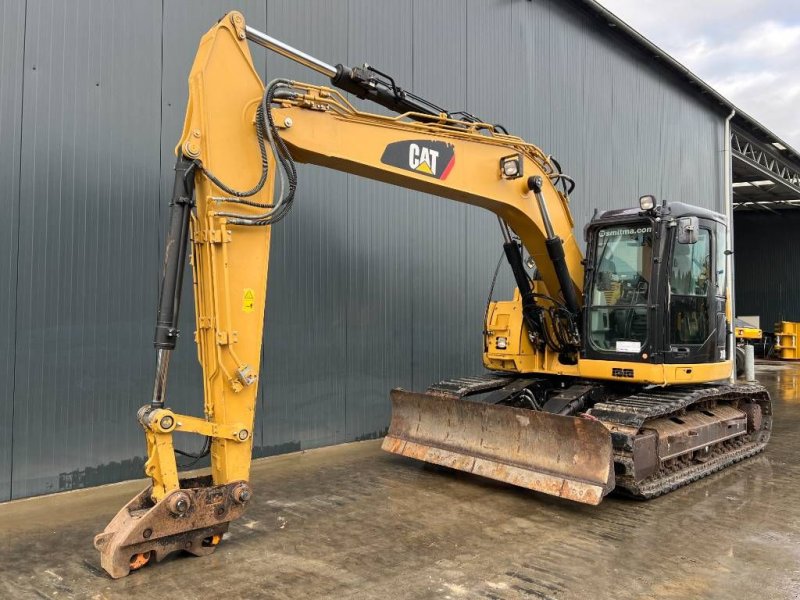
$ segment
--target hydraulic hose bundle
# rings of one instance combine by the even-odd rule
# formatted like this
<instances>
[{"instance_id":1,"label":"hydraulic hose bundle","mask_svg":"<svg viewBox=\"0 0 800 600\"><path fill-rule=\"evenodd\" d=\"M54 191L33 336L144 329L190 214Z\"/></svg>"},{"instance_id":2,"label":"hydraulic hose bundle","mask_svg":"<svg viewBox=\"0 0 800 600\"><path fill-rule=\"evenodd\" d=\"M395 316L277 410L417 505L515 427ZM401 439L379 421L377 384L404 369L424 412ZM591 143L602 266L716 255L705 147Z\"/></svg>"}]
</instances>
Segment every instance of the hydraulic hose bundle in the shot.
<instances>
[{"instance_id":1,"label":"hydraulic hose bundle","mask_svg":"<svg viewBox=\"0 0 800 600\"><path fill-rule=\"evenodd\" d=\"M264 213L254 215L234 212L219 212L218 215L227 218L229 224L249 226L264 226L276 223L286 216L292 208L297 186L297 175L295 163L276 128L270 108L277 91L281 88L291 88L291 81L283 79L275 79L267 86L256 114L256 133L261 159L262 171L258 182L252 189L244 191L234 189L223 182L198 161L194 161L208 179L230 196L219 200L228 203L239 204L266 209ZM280 192L278 201L271 204L262 203L245 199L259 193L268 179L268 158L265 138L274 156L281 167L278 171Z\"/></svg>"}]
</instances>

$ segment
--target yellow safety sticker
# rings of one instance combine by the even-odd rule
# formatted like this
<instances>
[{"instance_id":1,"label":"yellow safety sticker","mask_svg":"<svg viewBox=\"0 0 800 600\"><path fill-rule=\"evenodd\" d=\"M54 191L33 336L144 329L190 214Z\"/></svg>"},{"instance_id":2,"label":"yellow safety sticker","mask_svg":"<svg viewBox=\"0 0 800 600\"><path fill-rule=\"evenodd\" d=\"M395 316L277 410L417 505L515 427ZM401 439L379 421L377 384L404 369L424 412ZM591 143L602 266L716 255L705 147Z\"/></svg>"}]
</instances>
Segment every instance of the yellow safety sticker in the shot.
<instances>
[{"instance_id":1,"label":"yellow safety sticker","mask_svg":"<svg viewBox=\"0 0 800 600\"><path fill-rule=\"evenodd\" d=\"M254 291L248 287L244 289L243 297L242 310L246 313L250 313L254 311Z\"/></svg>"}]
</instances>

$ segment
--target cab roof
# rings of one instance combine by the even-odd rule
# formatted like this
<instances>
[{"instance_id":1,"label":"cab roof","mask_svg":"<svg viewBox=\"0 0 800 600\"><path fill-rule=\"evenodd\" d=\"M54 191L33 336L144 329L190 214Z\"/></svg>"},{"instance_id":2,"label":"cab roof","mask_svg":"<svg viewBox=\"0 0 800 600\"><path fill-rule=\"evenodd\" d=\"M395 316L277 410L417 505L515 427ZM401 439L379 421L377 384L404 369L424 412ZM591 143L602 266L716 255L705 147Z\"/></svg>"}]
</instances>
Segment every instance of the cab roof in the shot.
<instances>
[{"instance_id":1,"label":"cab roof","mask_svg":"<svg viewBox=\"0 0 800 600\"><path fill-rule=\"evenodd\" d=\"M680 202L668 202L663 205L659 205L652 211L642 211L639 207L635 207L602 211L596 210L591 220L584 229L584 240L588 239L588 230L607 224L612 224L630 222L658 217L667 218L676 218L692 216L717 222L726 227L728 222L725 215L708 209Z\"/></svg>"}]
</instances>

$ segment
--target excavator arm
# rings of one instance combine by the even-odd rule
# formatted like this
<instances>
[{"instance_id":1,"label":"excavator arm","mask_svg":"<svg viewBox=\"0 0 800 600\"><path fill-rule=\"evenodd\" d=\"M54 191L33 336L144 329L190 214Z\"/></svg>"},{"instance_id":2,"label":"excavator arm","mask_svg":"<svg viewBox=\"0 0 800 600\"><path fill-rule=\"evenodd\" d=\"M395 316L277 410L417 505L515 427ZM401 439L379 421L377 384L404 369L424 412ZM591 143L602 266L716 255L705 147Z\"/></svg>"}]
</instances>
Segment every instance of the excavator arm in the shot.
<instances>
[{"instance_id":1,"label":"excavator arm","mask_svg":"<svg viewBox=\"0 0 800 600\"><path fill-rule=\"evenodd\" d=\"M157 357L155 384L151 401L140 409L137 417L145 432L147 451L145 472L153 484L132 499L94 540L104 569L116 578L180 549L199 556L212 553L231 522L242 514L253 493L248 484L264 315L270 235L270 226L238 225L222 214L231 210L244 215L261 215L273 201L275 156L267 150L260 106L264 89L243 37L244 18L232 12L202 37L189 78L189 98L183 132L176 151L177 157L163 265L155 337ZM185 264L190 254L196 324L195 339L203 376L203 417L178 414L168 407L166 387L170 358L178 338L178 314ZM205 477L180 479L172 435L177 432L200 434L207 440L199 457L210 454L211 474Z\"/></svg>"}]
</instances>

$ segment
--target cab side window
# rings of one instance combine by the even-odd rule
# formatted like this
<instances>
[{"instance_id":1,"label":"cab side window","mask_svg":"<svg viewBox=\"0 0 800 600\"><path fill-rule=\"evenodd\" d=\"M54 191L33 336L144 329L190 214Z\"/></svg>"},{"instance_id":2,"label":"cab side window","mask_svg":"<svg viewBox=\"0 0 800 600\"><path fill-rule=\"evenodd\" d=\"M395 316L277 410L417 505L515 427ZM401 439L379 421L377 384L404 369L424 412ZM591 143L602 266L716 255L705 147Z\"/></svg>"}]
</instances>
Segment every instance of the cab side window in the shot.
<instances>
[{"instance_id":1,"label":"cab side window","mask_svg":"<svg viewBox=\"0 0 800 600\"><path fill-rule=\"evenodd\" d=\"M727 257L725 253L726 238L724 228L717 229L716 244L716 295L722 297L726 296L726 288L727 282L726 269Z\"/></svg>"},{"instance_id":2,"label":"cab side window","mask_svg":"<svg viewBox=\"0 0 800 600\"><path fill-rule=\"evenodd\" d=\"M675 244L670 275L670 344L702 344L709 336L708 301L709 285L717 285L717 279L712 272L711 235L709 229L699 229L697 242L693 244Z\"/></svg>"}]
</instances>

